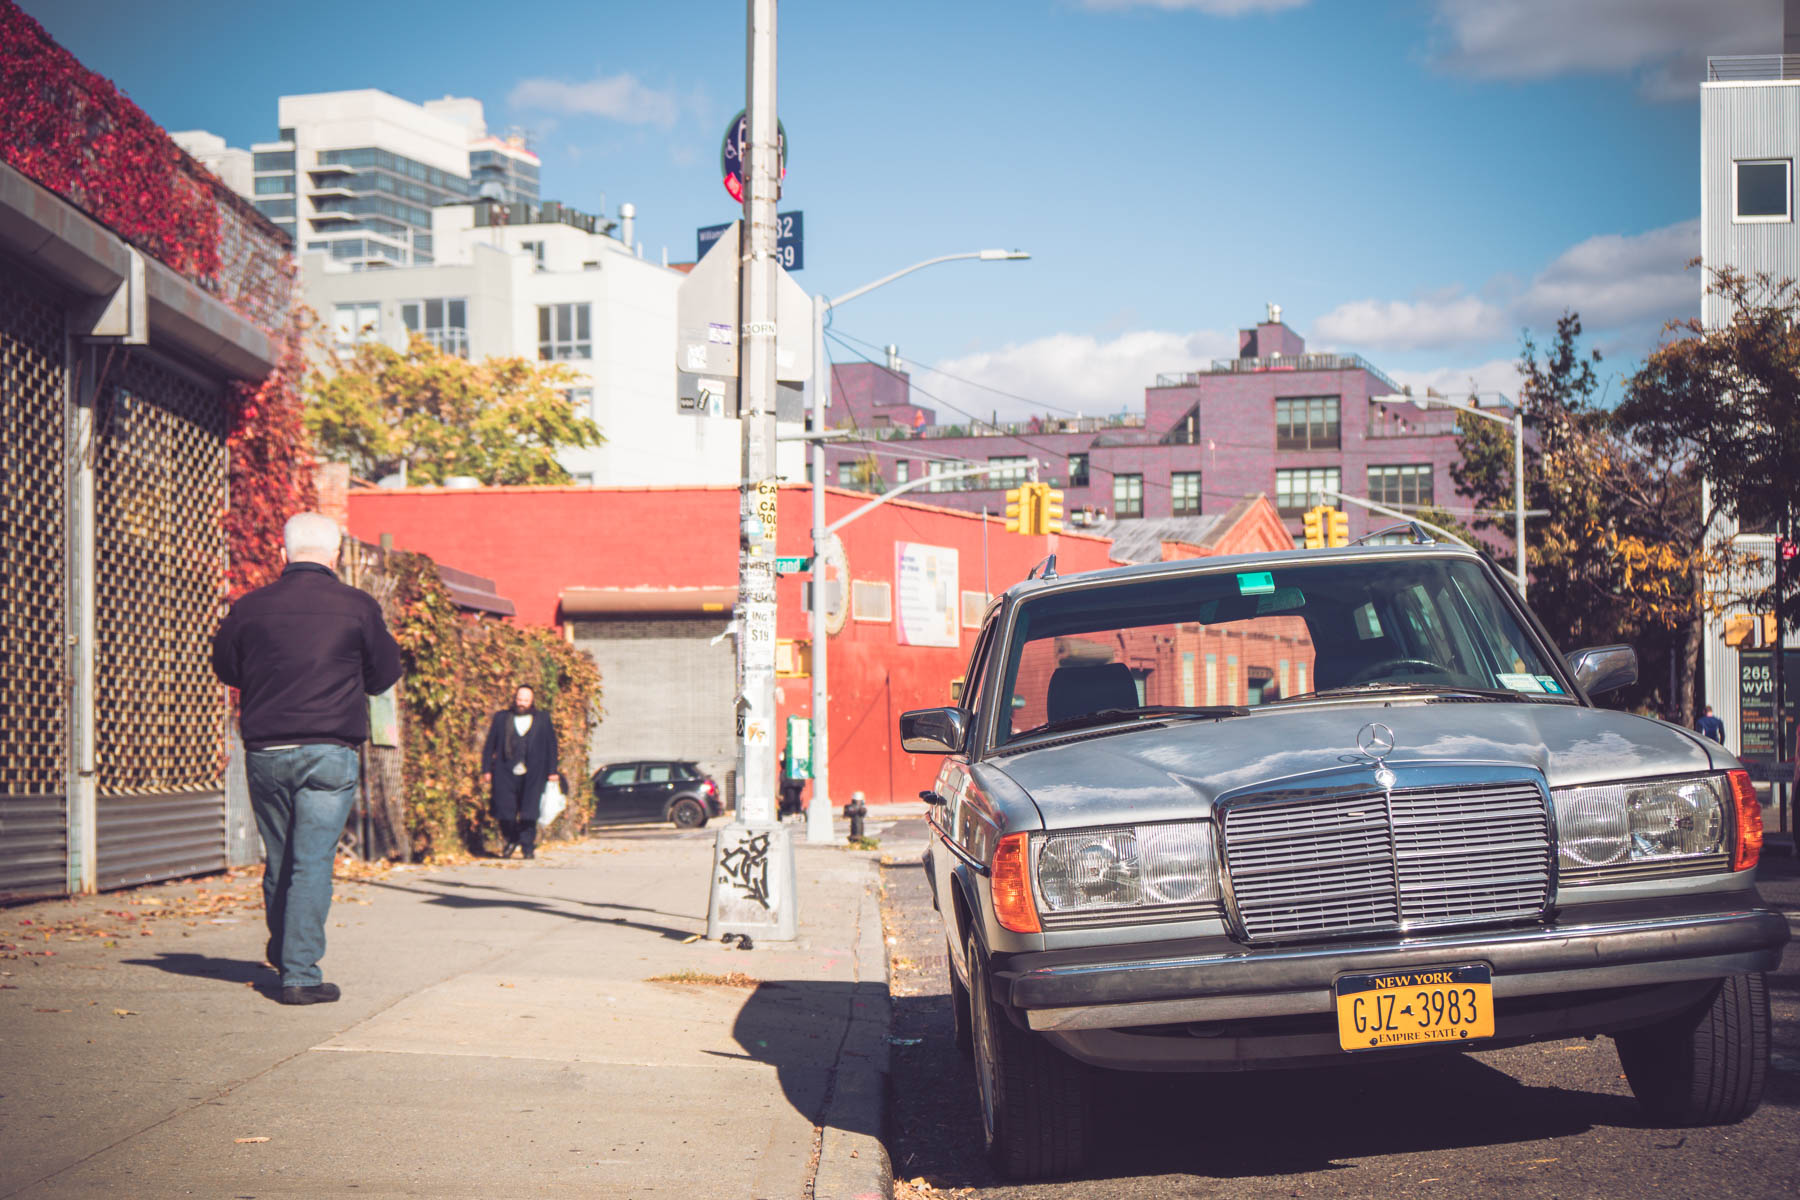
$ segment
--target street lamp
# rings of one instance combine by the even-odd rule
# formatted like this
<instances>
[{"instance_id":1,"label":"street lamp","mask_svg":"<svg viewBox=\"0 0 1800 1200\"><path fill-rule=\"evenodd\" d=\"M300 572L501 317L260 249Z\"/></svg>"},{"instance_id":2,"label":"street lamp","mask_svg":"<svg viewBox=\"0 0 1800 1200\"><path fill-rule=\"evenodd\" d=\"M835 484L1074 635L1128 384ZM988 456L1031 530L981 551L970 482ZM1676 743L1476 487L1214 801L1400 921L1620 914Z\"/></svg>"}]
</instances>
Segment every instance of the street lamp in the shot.
<instances>
[{"instance_id":1,"label":"street lamp","mask_svg":"<svg viewBox=\"0 0 1800 1200\"><path fill-rule=\"evenodd\" d=\"M1513 476L1515 498L1514 511L1517 586L1522 599L1526 596L1527 586L1522 408L1515 404L1510 418L1444 397L1428 394L1393 393L1369 396L1370 403L1410 403L1424 407L1435 406L1449 408L1510 427L1513 434L1514 465ZM1497 395L1504 401L1504 396L1497 393L1482 393Z\"/></svg>"},{"instance_id":2,"label":"street lamp","mask_svg":"<svg viewBox=\"0 0 1800 1200\"><path fill-rule=\"evenodd\" d=\"M1029 259L1030 254L1018 250L988 249L929 258L830 299L820 294L813 297L813 336L812 455L812 538L813 564L811 598L813 757L813 796L808 812L807 841L815 845L833 842L832 811L828 784L829 750L827 660L827 605L824 572L825 550L832 535L826 523L825 494L826 453L825 411L829 399L830 371L824 348L825 321L830 310L907 275L932 265L959 260L1004 261Z\"/></svg>"}]
</instances>

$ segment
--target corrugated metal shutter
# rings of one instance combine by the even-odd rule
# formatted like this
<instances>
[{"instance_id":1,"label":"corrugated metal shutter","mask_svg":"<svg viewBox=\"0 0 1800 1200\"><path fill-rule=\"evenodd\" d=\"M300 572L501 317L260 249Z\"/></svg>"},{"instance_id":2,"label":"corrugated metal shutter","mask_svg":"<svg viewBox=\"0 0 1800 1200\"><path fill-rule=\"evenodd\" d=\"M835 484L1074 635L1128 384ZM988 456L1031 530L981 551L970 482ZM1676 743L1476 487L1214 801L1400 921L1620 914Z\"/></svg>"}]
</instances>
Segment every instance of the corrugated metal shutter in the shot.
<instances>
[{"instance_id":1,"label":"corrugated metal shutter","mask_svg":"<svg viewBox=\"0 0 1800 1200\"><path fill-rule=\"evenodd\" d=\"M156 880L219 871L226 867L226 823L223 791L103 797L98 800L98 887L103 890L135 885Z\"/></svg>"},{"instance_id":2,"label":"corrugated metal shutter","mask_svg":"<svg viewBox=\"0 0 1800 1200\"><path fill-rule=\"evenodd\" d=\"M60 894L67 890L67 820L65 796L60 794L39 796L0 796L0 902Z\"/></svg>"}]
</instances>

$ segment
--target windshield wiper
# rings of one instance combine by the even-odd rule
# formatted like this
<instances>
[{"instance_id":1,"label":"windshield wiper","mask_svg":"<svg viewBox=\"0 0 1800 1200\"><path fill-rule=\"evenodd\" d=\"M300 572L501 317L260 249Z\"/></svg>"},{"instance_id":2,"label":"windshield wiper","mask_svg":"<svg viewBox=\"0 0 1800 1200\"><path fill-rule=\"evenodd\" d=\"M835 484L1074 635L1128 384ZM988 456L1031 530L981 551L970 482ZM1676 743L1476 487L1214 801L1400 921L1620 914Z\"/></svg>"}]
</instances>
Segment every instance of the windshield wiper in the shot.
<instances>
[{"instance_id":1,"label":"windshield wiper","mask_svg":"<svg viewBox=\"0 0 1800 1200\"><path fill-rule=\"evenodd\" d=\"M1517 700L1549 699L1572 701L1573 697L1563 693L1542 692L1538 693L1481 687L1427 683L1414 683L1396 680L1383 680L1316 690L1285 697L1265 703L1276 703L1364 694L1395 692L1422 692L1437 695L1462 695L1494 699Z\"/></svg>"},{"instance_id":2,"label":"windshield wiper","mask_svg":"<svg viewBox=\"0 0 1800 1200\"><path fill-rule=\"evenodd\" d=\"M1122 708L1114 707L1076 715L1035 727L1012 736L1019 737L1058 732L1104 724L1150 718L1185 718L1198 719L1231 717L1247 715L1248 710L1245 706L1213 705L1209 706L1155 706Z\"/></svg>"}]
</instances>

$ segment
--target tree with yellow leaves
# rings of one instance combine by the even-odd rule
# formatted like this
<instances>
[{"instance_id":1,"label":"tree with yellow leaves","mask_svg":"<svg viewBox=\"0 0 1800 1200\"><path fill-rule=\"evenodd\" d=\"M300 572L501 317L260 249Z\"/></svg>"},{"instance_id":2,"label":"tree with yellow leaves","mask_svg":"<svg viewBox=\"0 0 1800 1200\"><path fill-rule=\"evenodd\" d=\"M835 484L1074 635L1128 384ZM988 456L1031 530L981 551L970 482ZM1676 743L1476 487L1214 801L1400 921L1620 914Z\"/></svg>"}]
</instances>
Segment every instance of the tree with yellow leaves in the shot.
<instances>
[{"instance_id":1,"label":"tree with yellow leaves","mask_svg":"<svg viewBox=\"0 0 1800 1200\"><path fill-rule=\"evenodd\" d=\"M317 452L326 459L346 462L362 477L376 479L404 469L409 484L436 485L458 476L470 476L488 485L563 484L571 478L556 458L560 450L600 445L604 439L597 424L573 408L563 393L577 382L567 367L514 357L493 357L477 363L443 351L415 334L405 352L371 341L310 376L305 421Z\"/></svg>"}]
</instances>

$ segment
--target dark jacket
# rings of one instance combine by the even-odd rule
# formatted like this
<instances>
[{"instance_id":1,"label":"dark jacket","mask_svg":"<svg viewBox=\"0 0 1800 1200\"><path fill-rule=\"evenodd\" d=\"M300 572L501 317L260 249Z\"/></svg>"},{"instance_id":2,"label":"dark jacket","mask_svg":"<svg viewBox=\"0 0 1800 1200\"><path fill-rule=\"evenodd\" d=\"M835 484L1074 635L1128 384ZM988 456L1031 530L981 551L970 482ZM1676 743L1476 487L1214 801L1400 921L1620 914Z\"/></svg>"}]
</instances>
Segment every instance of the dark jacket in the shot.
<instances>
[{"instance_id":1,"label":"dark jacket","mask_svg":"<svg viewBox=\"0 0 1800 1200\"><path fill-rule=\"evenodd\" d=\"M499 778L512 773L512 764L523 760L527 777L535 777L540 791L543 782L551 774L558 773L558 740L550 714L535 708L529 711L534 720L522 739L516 733L513 723L515 712L509 707L493 714L482 753L482 772Z\"/></svg>"},{"instance_id":2,"label":"dark jacket","mask_svg":"<svg viewBox=\"0 0 1800 1200\"><path fill-rule=\"evenodd\" d=\"M329 743L357 746L368 737L367 694L383 692L401 676L400 653L373 597L338 580L330 569L310 562L289 564L277 581L238 599L214 636L212 663L221 682L240 689L240 725L245 744L250 750L271 745Z\"/></svg>"}]
</instances>

